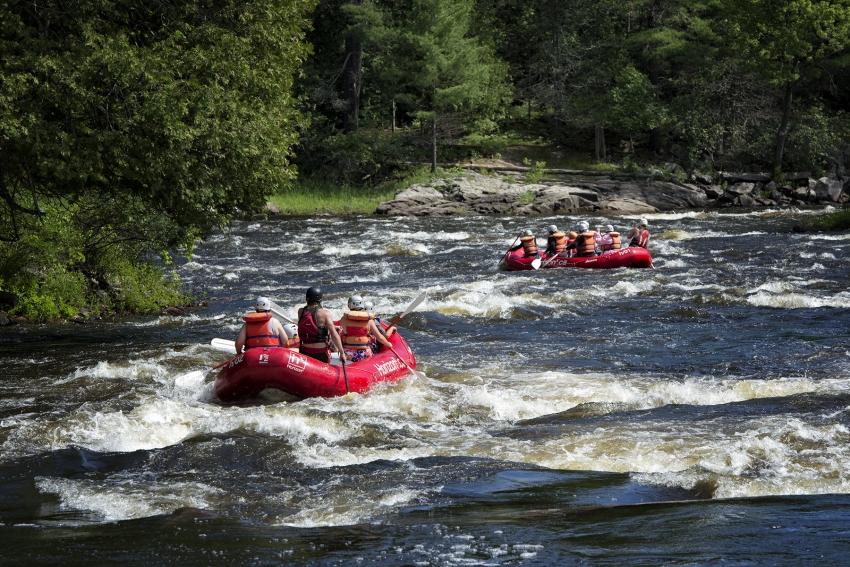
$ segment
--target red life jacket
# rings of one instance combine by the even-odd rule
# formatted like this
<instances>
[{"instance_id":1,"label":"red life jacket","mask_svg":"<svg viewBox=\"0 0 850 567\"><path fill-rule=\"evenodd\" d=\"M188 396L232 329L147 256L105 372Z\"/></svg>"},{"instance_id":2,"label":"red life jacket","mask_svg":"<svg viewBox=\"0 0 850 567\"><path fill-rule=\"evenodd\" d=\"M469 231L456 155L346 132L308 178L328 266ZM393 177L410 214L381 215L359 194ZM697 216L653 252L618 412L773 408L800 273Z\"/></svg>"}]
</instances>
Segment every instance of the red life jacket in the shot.
<instances>
[{"instance_id":1,"label":"red life jacket","mask_svg":"<svg viewBox=\"0 0 850 567\"><path fill-rule=\"evenodd\" d=\"M245 348L266 347L281 347L280 336L274 332L274 325L271 312L259 312L243 315L243 319L246 324L246 335Z\"/></svg>"},{"instance_id":2,"label":"red life jacket","mask_svg":"<svg viewBox=\"0 0 850 567\"><path fill-rule=\"evenodd\" d=\"M643 229L638 236L633 237L631 241L630 246L635 246L645 248L647 248L650 236L647 229Z\"/></svg>"},{"instance_id":3,"label":"red life jacket","mask_svg":"<svg viewBox=\"0 0 850 567\"><path fill-rule=\"evenodd\" d=\"M316 324L316 312L321 307L317 306L311 309L304 308L298 323L298 334L301 340L299 347L300 352L308 355L328 353L328 328ZM315 343L322 343L322 346L316 346ZM306 343L313 343L310 347Z\"/></svg>"},{"instance_id":4,"label":"red life jacket","mask_svg":"<svg viewBox=\"0 0 850 567\"><path fill-rule=\"evenodd\" d=\"M365 350L369 348L372 341L369 331L369 322L373 317L366 311L351 311L343 316L344 326L342 340L344 347L357 350Z\"/></svg>"}]
</instances>

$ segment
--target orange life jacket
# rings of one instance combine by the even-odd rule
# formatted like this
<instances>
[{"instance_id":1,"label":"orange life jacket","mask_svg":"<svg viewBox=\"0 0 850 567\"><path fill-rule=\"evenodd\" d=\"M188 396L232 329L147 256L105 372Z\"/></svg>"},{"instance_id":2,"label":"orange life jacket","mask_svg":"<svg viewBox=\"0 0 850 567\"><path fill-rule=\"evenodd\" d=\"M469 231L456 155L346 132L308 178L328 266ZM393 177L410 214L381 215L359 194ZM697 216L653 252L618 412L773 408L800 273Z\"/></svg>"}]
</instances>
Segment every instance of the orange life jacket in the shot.
<instances>
[{"instance_id":1,"label":"orange life jacket","mask_svg":"<svg viewBox=\"0 0 850 567\"><path fill-rule=\"evenodd\" d=\"M550 235L551 238L555 239L555 254L559 254L565 250L567 245L567 237L562 231L558 231Z\"/></svg>"},{"instance_id":2,"label":"orange life jacket","mask_svg":"<svg viewBox=\"0 0 850 567\"><path fill-rule=\"evenodd\" d=\"M589 231L582 234L584 238L584 242L579 251L580 255L585 256L595 255L596 250L595 237L595 233Z\"/></svg>"},{"instance_id":3,"label":"orange life jacket","mask_svg":"<svg viewBox=\"0 0 850 567\"><path fill-rule=\"evenodd\" d=\"M264 347L277 347L281 346L280 336L274 332L274 323L271 313L266 311L246 314L242 317L246 324L246 335L245 348Z\"/></svg>"},{"instance_id":4,"label":"orange life jacket","mask_svg":"<svg viewBox=\"0 0 850 567\"><path fill-rule=\"evenodd\" d=\"M619 250L621 247L620 233L616 232L609 232L607 236L611 236L612 240L612 244L603 244L599 247L604 251L613 250Z\"/></svg>"},{"instance_id":5,"label":"orange life jacket","mask_svg":"<svg viewBox=\"0 0 850 567\"><path fill-rule=\"evenodd\" d=\"M538 254L538 250L536 242L536 238L532 235L533 236L522 236L521 241L524 251L524 257L536 257Z\"/></svg>"},{"instance_id":6,"label":"orange life jacket","mask_svg":"<svg viewBox=\"0 0 850 567\"><path fill-rule=\"evenodd\" d=\"M342 341L344 347L357 350L364 350L370 348L372 340L369 331L369 323L373 317L366 311L351 311L342 316L341 325L344 321L344 327L342 333Z\"/></svg>"}]
</instances>

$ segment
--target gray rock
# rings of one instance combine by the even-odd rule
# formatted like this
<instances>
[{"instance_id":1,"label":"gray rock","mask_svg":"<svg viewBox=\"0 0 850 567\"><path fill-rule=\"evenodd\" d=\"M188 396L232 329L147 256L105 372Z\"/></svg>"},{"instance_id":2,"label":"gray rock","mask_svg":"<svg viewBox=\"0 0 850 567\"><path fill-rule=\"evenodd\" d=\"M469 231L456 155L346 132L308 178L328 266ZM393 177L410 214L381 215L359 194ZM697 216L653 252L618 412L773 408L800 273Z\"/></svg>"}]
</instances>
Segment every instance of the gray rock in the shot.
<instances>
[{"instance_id":1,"label":"gray rock","mask_svg":"<svg viewBox=\"0 0 850 567\"><path fill-rule=\"evenodd\" d=\"M695 173L692 177L695 183L703 185L712 185L713 181L712 177L708 175L700 173Z\"/></svg>"},{"instance_id":2,"label":"gray rock","mask_svg":"<svg viewBox=\"0 0 850 567\"><path fill-rule=\"evenodd\" d=\"M838 202L843 189L843 182L825 177L821 177L816 183L814 189L815 194L820 201L829 201Z\"/></svg>"},{"instance_id":3,"label":"gray rock","mask_svg":"<svg viewBox=\"0 0 850 567\"><path fill-rule=\"evenodd\" d=\"M264 210L267 213L271 215L277 215L281 214L279 209L275 204L271 202L267 202L265 205Z\"/></svg>"},{"instance_id":4,"label":"gray rock","mask_svg":"<svg viewBox=\"0 0 850 567\"><path fill-rule=\"evenodd\" d=\"M658 212L658 209L645 202L639 200L627 198L621 199L614 198L604 200L599 203L601 209L617 213L626 214L634 214Z\"/></svg>"},{"instance_id":5,"label":"gray rock","mask_svg":"<svg viewBox=\"0 0 850 567\"><path fill-rule=\"evenodd\" d=\"M662 164L662 167L671 172L676 173L680 172L684 172L684 168L680 165L676 163L670 162L666 162Z\"/></svg>"},{"instance_id":6,"label":"gray rock","mask_svg":"<svg viewBox=\"0 0 850 567\"><path fill-rule=\"evenodd\" d=\"M717 185L712 185L703 189L708 199L716 199L722 195L723 191L721 187Z\"/></svg>"},{"instance_id":7,"label":"gray rock","mask_svg":"<svg viewBox=\"0 0 850 567\"><path fill-rule=\"evenodd\" d=\"M755 188L755 184L748 182L740 182L734 184L727 187L726 191L738 195L748 195L752 194Z\"/></svg>"},{"instance_id":8,"label":"gray rock","mask_svg":"<svg viewBox=\"0 0 850 567\"><path fill-rule=\"evenodd\" d=\"M737 196L733 203L737 205L746 207L750 207L755 205L755 200L747 194L742 194Z\"/></svg>"},{"instance_id":9,"label":"gray rock","mask_svg":"<svg viewBox=\"0 0 850 567\"><path fill-rule=\"evenodd\" d=\"M407 201L411 204L425 204L443 200L443 194L432 187L423 185L413 185L396 195L395 201Z\"/></svg>"},{"instance_id":10,"label":"gray rock","mask_svg":"<svg viewBox=\"0 0 850 567\"><path fill-rule=\"evenodd\" d=\"M700 208L706 205L707 200L705 192L696 188L668 182L658 182L651 182L644 191L643 201L652 206L660 210L672 210L684 208Z\"/></svg>"},{"instance_id":11,"label":"gray rock","mask_svg":"<svg viewBox=\"0 0 850 567\"><path fill-rule=\"evenodd\" d=\"M3 314L0 314L0 326L6 326L15 325L14 321L8 318Z\"/></svg>"},{"instance_id":12,"label":"gray rock","mask_svg":"<svg viewBox=\"0 0 850 567\"><path fill-rule=\"evenodd\" d=\"M790 196L794 199L801 201L808 201L808 193L809 195L808 189L803 187L799 187L792 192Z\"/></svg>"},{"instance_id":13,"label":"gray rock","mask_svg":"<svg viewBox=\"0 0 850 567\"><path fill-rule=\"evenodd\" d=\"M772 191L777 191L779 188L778 184L774 181L770 181L770 182L764 185L764 190L774 192Z\"/></svg>"}]
</instances>

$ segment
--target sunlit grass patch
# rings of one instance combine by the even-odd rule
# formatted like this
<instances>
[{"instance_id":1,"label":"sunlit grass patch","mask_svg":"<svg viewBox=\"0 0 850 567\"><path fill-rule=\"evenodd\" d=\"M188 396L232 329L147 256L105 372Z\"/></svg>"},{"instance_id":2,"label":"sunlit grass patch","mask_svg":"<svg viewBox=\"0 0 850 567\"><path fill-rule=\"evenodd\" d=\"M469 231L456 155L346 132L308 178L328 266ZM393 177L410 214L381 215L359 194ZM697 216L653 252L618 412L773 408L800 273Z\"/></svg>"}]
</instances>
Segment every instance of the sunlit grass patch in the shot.
<instances>
[{"instance_id":1,"label":"sunlit grass patch","mask_svg":"<svg viewBox=\"0 0 850 567\"><path fill-rule=\"evenodd\" d=\"M377 188L342 186L324 181L307 179L299 181L291 187L273 196L269 199L283 214L292 215L308 215L320 213L333 214L371 214L381 202L392 200L397 190L396 186L382 186Z\"/></svg>"}]
</instances>

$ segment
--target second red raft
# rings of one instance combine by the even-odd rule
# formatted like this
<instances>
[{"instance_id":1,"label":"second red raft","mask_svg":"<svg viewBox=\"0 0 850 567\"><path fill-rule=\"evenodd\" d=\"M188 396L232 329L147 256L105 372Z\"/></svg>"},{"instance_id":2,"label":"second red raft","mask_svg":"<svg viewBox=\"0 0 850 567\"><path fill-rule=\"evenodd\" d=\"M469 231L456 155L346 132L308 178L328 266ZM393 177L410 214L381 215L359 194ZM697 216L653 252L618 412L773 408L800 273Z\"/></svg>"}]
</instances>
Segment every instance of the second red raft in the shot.
<instances>
[{"instance_id":1,"label":"second red raft","mask_svg":"<svg viewBox=\"0 0 850 567\"><path fill-rule=\"evenodd\" d=\"M630 268L652 268L652 259L650 253L642 247L628 247L623 249L609 251L600 256L567 258L559 256L548 260L543 258L540 268L562 268L569 267L595 269ZM532 262L535 258L524 258L523 250L519 249L510 253L502 264L506 271L533 270Z\"/></svg>"}]
</instances>

